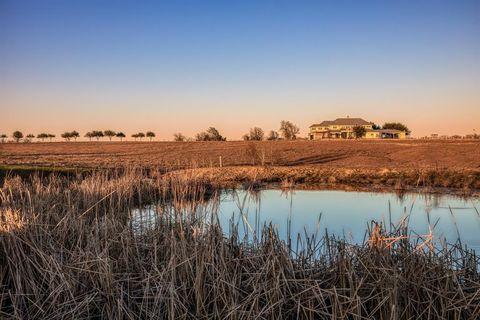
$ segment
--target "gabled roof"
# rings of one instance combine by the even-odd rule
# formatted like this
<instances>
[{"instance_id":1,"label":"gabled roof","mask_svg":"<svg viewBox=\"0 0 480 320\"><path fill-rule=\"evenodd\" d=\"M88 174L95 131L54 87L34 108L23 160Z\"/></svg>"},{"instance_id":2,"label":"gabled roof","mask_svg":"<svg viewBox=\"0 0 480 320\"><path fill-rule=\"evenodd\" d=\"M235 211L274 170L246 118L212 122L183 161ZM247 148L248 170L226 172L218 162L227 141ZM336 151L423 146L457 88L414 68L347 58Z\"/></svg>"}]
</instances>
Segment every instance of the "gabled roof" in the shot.
<instances>
[{"instance_id":1,"label":"gabled roof","mask_svg":"<svg viewBox=\"0 0 480 320\"><path fill-rule=\"evenodd\" d=\"M334 121L324 121L319 124L314 124L309 127L323 126L327 126L333 124Z\"/></svg>"},{"instance_id":2,"label":"gabled roof","mask_svg":"<svg viewBox=\"0 0 480 320\"><path fill-rule=\"evenodd\" d=\"M401 133L406 131L404 131L394 129L368 129L367 132L371 132L388 133Z\"/></svg>"},{"instance_id":3,"label":"gabled roof","mask_svg":"<svg viewBox=\"0 0 480 320\"><path fill-rule=\"evenodd\" d=\"M401 133L406 131L403 131L395 129L380 129L377 131L384 133Z\"/></svg>"},{"instance_id":4,"label":"gabled roof","mask_svg":"<svg viewBox=\"0 0 480 320\"><path fill-rule=\"evenodd\" d=\"M309 127L313 127L320 126L339 125L349 125L358 126L365 125L369 125L373 124L372 122L368 122L363 119L359 118L337 118L336 120L332 121L324 121L319 124L314 124Z\"/></svg>"}]
</instances>

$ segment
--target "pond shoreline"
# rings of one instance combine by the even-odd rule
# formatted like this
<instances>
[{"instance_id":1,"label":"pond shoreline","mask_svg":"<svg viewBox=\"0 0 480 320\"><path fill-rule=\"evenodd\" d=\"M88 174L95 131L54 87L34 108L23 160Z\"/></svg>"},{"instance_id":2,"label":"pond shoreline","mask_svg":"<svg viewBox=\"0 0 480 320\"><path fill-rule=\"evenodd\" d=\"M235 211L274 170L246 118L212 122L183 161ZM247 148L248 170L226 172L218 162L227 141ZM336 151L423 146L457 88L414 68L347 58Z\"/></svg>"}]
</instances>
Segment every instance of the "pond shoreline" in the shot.
<instances>
[{"instance_id":1,"label":"pond shoreline","mask_svg":"<svg viewBox=\"0 0 480 320\"><path fill-rule=\"evenodd\" d=\"M257 206L241 199L242 208L252 208L249 225L255 227L256 243L245 242L239 227L226 237L220 225L206 223L197 209L204 204L209 192L221 184L209 184L217 177L203 178L198 170L168 172L138 169L112 171L98 170L83 174L67 175L31 175L25 178L7 177L1 185L0 230L1 314L11 318L92 318L150 317L161 313L174 318L240 318L250 313L273 318L298 318L299 299L305 302L304 309L312 319L337 312L357 318L390 318L401 300L405 318L414 318L421 309L431 314L442 313L447 318L478 319L480 312L476 307L480 288L478 255L459 243L435 247L433 235L422 232L418 242L409 241L409 229L402 224L393 227L374 222L361 242L335 237L335 230L303 238L295 243L281 236L282 230L255 220L254 210ZM323 219L332 218L355 227L363 225L366 220L359 214L352 214L343 194L333 197L330 193L322 199L310 194L310 206L303 212L313 212L315 220L323 210ZM130 208L144 206L159 200L168 201L172 208L165 213L152 230L137 236L131 222ZM279 198L258 197L259 210L273 204L272 217L280 218L286 236L306 224L315 229L318 223L301 223L297 214L293 224L288 222L289 208L298 208L299 200L283 200L284 209L278 208ZM369 204L354 197L352 208L386 218L390 210L385 201ZM476 227L474 223L461 223L466 215L458 214L459 226ZM228 176L235 167L221 172ZM124 314L116 317L120 305ZM233 202L227 212L238 206ZM391 214L402 214L397 208ZM207 308L198 308L198 301ZM250 181L261 181L258 176ZM186 306L183 311L175 307ZM455 216L447 211L446 216Z\"/></svg>"},{"instance_id":2,"label":"pond shoreline","mask_svg":"<svg viewBox=\"0 0 480 320\"><path fill-rule=\"evenodd\" d=\"M166 178L186 176L195 181L209 184L214 188L262 188L271 187L287 189L335 190L352 191L406 193L415 192L435 194L447 194L466 197L480 197L480 170L467 169L463 170L441 169L389 169L385 168L373 169L328 168L324 167L300 166L291 167L273 166L232 166L228 167L219 167L184 169L172 169L157 167L140 168L156 178ZM9 175L16 175L27 177L36 174L47 176L53 174L65 176L87 175L97 171L117 171L126 170L130 168L99 168L95 169L87 168L60 167L22 166L21 165L9 166L0 166L0 180Z\"/></svg>"},{"instance_id":3,"label":"pond shoreline","mask_svg":"<svg viewBox=\"0 0 480 320\"><path fill-rule=\"evenodd\" d=\"M480 197L480 171L472 170L459 171L455 170L410 170L406 169L402 170L381 169L377 170L365 169L342 169L302 167L249 167L244 166L240 167L210 168L202 168L172 171L165 175L170 176L177 176L188 175L194 180L208 183L217 188L233 188L241 186L245 188L264 188L268 186L289 189L336 190L353 191L405 193L414 192L438 194L447 194L471 197Z\"/></svg>"}]
</instances>

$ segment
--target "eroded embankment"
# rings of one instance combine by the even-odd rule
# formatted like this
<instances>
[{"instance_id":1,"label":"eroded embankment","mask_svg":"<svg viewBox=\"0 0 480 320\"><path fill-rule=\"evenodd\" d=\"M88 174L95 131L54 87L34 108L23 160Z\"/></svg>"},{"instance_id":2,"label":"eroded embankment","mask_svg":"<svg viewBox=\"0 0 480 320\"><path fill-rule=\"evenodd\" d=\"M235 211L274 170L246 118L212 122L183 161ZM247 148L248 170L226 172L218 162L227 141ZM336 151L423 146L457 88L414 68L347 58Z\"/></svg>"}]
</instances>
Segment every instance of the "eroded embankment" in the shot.
<instances>
[{"instance_id":1,"label":"eroded embankment","mask_svg":"<svg viewBox=\"0 0 480 320\"><path fill-rule=\"evenodd\" d=\"M480 191L480 170L422 169L418 170L366 169L347 169L308 167L301 166L297 167L276 167L244 166L242 167L204 168L173 171L167 175L177 175L188 174L201 181L208 181L210 184L223 187L236 185L240 183L253 184L279 183L285 186L289 186L302 184L315 185L319 187L340 188L351 186L352 187L372 189L378 190L384 188L398 190L409 190L417 188L428 189L432 191L449 189L474 195Z\"/></svg>"},{"instance_id":2,"label":"eroded embankment","mask_svg":"<svg viewBox=\"0 0 480 320\"><path fill-rule=\"evenodd\" d=\"M181 177L186 175L200 183L205 183L216 188L233 187L243 184L249 186L259 186L267 184L277 184L284 187L331 189L347 189L379 191L406 191L419 190L428 192L451 193L470 195L480 195L480 170L471 169L428 168L414 169L400 168L396 169L382 168L375 169L363 168L337 168L313 166L297 166L293 167L279 166L238 166L180 169L161 167L137 167L100 168L94 169L74 168L27 167L18 166L5 168L0 167L0 181L7 176L19 175L26 177L36 173L45 176L53 174L66 176L87 175L97 172L113 172L115 176L120 172L136 170L144 175L152 177L166 176Z\"/></svg>"}]
</instances>

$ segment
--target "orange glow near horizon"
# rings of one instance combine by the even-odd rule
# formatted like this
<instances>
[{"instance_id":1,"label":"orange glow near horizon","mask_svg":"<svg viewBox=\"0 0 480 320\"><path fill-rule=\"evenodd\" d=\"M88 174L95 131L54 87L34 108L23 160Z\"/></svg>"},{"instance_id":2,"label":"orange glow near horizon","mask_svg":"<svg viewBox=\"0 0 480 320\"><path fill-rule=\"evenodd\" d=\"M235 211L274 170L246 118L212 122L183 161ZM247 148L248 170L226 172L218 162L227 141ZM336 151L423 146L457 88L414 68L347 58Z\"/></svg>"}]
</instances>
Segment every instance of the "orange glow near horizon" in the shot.
<instances>
[{"instance_id":1,"label":"orange glow near horizon","mask_svg":"<svg viewBox=\"0 0 480 320\"><path fill-rule=\"evenodd\" d=\"M377 3L354 1L345 7L321 2L301 5L295 2L265 3L261 1L182 3L177 2L114 4L108 1L93 2L21 1L5 0L0 12L0 134L10 134L15 130L35 134L48 131L58 136L65 131L78 130L83 136L87 131L109 129L125 132L128 137L133 133L150 130L157 134L157 140L171 140L173 133L180 132L189 137L213 125L229 140L240 139L251 127L258 126L266 131L279 129L280 120L289 120L301 128L301 136L306 137L310 124L349 115L377 123L401 122L410 127L413 137L480 133L480 42L477 37L480 26L479 2L437 1Z\"/></svg>"}]
</instances>

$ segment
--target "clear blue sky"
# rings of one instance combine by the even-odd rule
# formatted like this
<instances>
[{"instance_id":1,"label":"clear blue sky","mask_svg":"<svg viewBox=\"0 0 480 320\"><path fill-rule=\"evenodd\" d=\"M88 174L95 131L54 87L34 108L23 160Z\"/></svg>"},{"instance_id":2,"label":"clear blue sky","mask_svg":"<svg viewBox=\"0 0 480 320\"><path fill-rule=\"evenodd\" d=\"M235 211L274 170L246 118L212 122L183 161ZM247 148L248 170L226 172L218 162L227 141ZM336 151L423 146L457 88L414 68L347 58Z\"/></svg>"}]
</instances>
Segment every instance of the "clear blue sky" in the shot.
<instances>
[{"instance_id":1,"label":"clear blue sky","mask_svg":"<svg viewBox=\"0 0 480 320\"><path fill-rule=\"evenodd\" d=\"M238 138L252 126L261 126L266 130L277 129L280 119L291 120L299 125L305 135L311 123L347 115L360 117L379 123L398 120L407 123L417 136L433 133L469 133L480 129L480 1L175 1L165 2L89 0L72 1L50 0L40 1L0 0L0 134L19 129L28 132L52 131L58 134L64 130L121 129L130 133L141 130L153 130L163 139L170 139L173 132L179 131L191 136L209 126L215 126L230 139Z\"/></svg>"}]
</instances>

